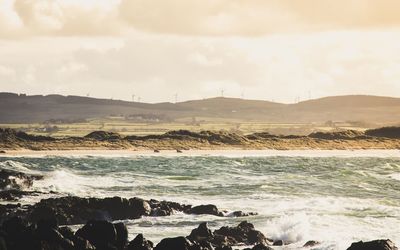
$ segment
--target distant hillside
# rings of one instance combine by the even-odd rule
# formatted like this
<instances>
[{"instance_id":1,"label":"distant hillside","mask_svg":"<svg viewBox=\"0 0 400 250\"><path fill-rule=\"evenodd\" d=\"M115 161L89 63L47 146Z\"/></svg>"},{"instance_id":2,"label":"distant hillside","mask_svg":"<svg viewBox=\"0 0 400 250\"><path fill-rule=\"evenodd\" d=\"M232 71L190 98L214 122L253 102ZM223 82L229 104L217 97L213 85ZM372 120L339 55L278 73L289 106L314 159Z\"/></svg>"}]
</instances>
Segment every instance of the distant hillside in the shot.
<instances>
[{"instance_id":1,"label":"distant hillside","mask_svg":"<svg viewBox=\"0 0 400 250\"><path fill-rule=\"evenodd\" d=\"M19 95L11 93L0 93L0 123L26 123L41 122L53 119L61 119L68 120L98 118L119 115L126 117L146 116L171 121L181 118L201 117L235 119L246 121L256 121L280 123L323 123L329 121L343 122L348 121L360 121L379 125L396 124L400 123L400 98L369 96L345 96L329 97L306 101L295 104L284 104L265 101L249 100L234 98L222 98L222 97L182 102L176 104L170 103L163 103L153 104L75 96L49 95L45 96L37 95L33 96Z\"/></svg>"}]
</instances>

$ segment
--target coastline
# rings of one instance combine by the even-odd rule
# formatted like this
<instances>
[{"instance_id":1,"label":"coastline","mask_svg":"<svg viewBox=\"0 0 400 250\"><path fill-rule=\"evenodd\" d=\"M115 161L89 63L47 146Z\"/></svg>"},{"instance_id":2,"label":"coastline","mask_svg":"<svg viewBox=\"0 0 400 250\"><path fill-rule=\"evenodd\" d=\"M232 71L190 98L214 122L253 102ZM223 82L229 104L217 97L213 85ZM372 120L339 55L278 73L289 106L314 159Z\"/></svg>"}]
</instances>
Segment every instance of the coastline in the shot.
<instances>
[{"instance_id":1,"label":"coastline","mask_svg":"<svg viewBox=\"0 0 400 250\"><path fill-rule=\"evenodd\" d=\"M277 157L281 156L286 157L379 157L387 157L400 158L400 150L394 149L345 149L341 150L335 149L330 150L322 149L297 149L287 150L265 149L203 149L185 150L179 153L175 150L162 150L157 153L151 150L103 149L89 149L67 150L33 150L22 149L18 150L11 150L1 154L0 157L87 157L91 156L98 157L150 157L154 156L167 157L199 157L203 156L228 157Z\"/></svg>"}]
</instances>

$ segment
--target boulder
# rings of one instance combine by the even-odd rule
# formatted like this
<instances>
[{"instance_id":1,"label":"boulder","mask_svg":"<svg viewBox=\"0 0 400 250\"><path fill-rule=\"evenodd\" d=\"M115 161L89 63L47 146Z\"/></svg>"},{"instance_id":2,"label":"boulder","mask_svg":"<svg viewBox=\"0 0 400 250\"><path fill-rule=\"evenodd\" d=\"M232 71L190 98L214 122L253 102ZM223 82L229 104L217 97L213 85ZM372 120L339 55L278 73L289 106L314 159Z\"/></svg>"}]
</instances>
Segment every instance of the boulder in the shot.
<instances>
[{"instance_id":1,"label":"boulder","mask_svg":"<svg viewBox=\"0 0 400 250\"><path fill-rule=\"evenodd\" d=\"M258 214L254 212L250 212L246 213L248 212L239 211L235 211L231 213L231 216L236 217L243 217L254 216Z\"/></svg>"},{"instance_id":2,"label":"boulder","mask_svg":"<svg viewBox=\"0 0 400 250\"><path fill-rule=\"evenodd\" d=\"M347 250L399 250L391 240L387 239L388 240L377 240L366 242L360 241L352 244Z\"/></svg>"},{"instance_id":3,"label":"boulder","mask_svg":"<svg viewBox=\"0 0 400 250\"><path fill-rule=\"evenodd\" d=\"M130 242L127 248L127 250L152 250L153 248L153 243L150 241L146 240L143 236L143 234L138 234L135 238L135 239Z\"/></svg>"},{"instance_id":4,"label":"boulder","mask_svg":"<svg viewBox=\"0 0 400 250\"><path fill-rule=\"evenodd\" d=\"M114 227L116 231L117 237L116 235L116 239L115 246L119 249L124 249L128 242L128 232L127 228L124 223L118 222L120 223L114 223Z\"/></svg>"},{"instance_id":5,"label":"boulder","mask_svg":"<svg viewBox=\"0 0 400 250\"><path fill-rule=\"evenodd\" d=\"M201 214L206 214L218 216L223 216L223 213L219 211L217 207L215 205L209 204L207 205L201 205L193 207L189 210L189 213L192 214L200 215Z\"/></svg>"},{"instance_id":6,"label":"boulder","mask_svg":"<svg viewBox=\"0 0 400 250\"><path fill-rule=\"evenodd\" d=\"M5 169L1 169L0 172L0 189L11 189L22 190L22 189L31 187L33 185L33 181L43 179L43 176L38 175L34 175L16 171Z\"/></svg>"},{"instance_id":7,"label":"boulder","mask_svg":"<svg viewBox=\"0 0 400 250\"><path fill-rule=\"evenodd\" d=\"M273 242L273 246L281 246L285 245L283 241L284 240L277 240Z\"/></svg>"},{"instance_id":8,"label":"boulder","mask_svg":"<svg viewBox=\"0 0 400 250\"><path fill-rule=\"evenodd\" d=\"M302 246L305 248L313 247L320 244L320 242L312 240L311 240L307 242Z\"/></svg>"},{"instance_id":9,"label":"boulder","mask_svg":"<svg viewBox=\"0 0 400 250\"><path fill-rule=\"evenodd\" d=\"M154 249L157 250L191 250L193 246L193 245L189 240L184 237L178 237L174 238L166 238L160 241Z\"/></svg>"},{"instance_id":10,"label":"boulder","mask_svg":"<svg viewBox=\"0 0 400 250\"><path fill-rule=\"evenodd\" d=\"M212 231L208 228L208 224L206 222L199 224L198 228L193 229L190 234L187 238L192 241L198 242L207 241L211 239L212 239L213 235Z\"/></svg>"},{"instance_id":11,"label":"boulder","mask_svg":"<svg viewBox=\"0 0 400 250\"><path fill-rule=\"evenodd\" d=\"M247 245L262 244L267 244L268 242L267 238L259 231L254 228L253 224L246 222L248 221L243 221L236 227L222 227L219 229L214 231L214 235L213 244L218 246L221 245L234 245L243 244Z\"/></svg>"},{"instance_id":12,"label":"boulder","mask_svg":"<svg viewBox=\"0 0 400 250\"><path fill-rule=\"evenodd\" d=\"M262 244L258 244L256 245L252 248L246 248L243 250L272 250L274 249L266 245Z\"/></svg>"},{"instance_id":13,"label":"boulder","mask_svg":"<svg viewBox=\"0 0 400 250\"><path fill-rule=\"evenodd\" d=\"M113 246L115 247L117 243L117 232L114 226L111 222L105 221L90 221L81 228L76 231L75 235L88 240L91 244L97 248L102 249L107 249Z\"/></svg>"},{"instance_id":14,"label":"boulder","mask_svg":"<svg viewBox=\"0 0 400 250\"><path fill-rule=\"evenodd\" d=\"M134 198L129 199L130 206L132 210L131 213L131 217L135 218L139 218L142 216L147 216L151 214L152 209L149 203L146 201L142 199L136 197Z\"/></svg>"},{"instance_id":15,"label":"boulder","mask_svg":"<svg viewBox=\"0 0 400 250\"><path fill-rule=\"evenodd\" d=\"M168 216L173 214L177 211L187 213L191 209L191 205L180 204L175 202L165 201L160 201L152 199L148 202L151 208L151 216Z\"/></svg>"}]
</instances>

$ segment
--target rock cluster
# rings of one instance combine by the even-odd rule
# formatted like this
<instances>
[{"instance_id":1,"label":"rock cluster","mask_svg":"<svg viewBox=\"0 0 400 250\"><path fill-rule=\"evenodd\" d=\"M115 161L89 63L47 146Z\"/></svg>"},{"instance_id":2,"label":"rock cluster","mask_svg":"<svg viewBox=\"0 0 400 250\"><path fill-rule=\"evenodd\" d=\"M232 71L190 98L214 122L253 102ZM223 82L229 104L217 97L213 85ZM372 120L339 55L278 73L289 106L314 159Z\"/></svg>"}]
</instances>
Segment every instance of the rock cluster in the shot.
<instances>
[{"instance_id":1,"label":"rock cluster","mask_svg":"<svg viewBox=\"0 0 400 250\"><path fill-rule=\"evenodd\" d=\"M168 216L177 212L182 212L188 214L206 214L218 216L229 216L242 217L254 215L256 213L247 213L240 211L236 211L229 213L220 211L215 205L208 205L192 206L169 201L145 200L136 197L128 199L119 197L99 198L84 198L71 196L43 199L34 205L28 205L17 210L15 208L11 209L7 209L4 205L0 205L0 215L2 220L17 215L22 216L30 221L35 222L42 220L47 220L54 217L61 225L68 225L83 224L90 220L109 220L111 221L129 219L137 219L143 216Z\"/></svg>"},{"instance_id":2,"label":"rock cluster","mask_svg":"<svg viewBox=\"0 0 400 250\"><path fill-rule=\"evenodd\" d=\"M190 235L186 237L183 236L163 239L156 245L150 241L145 239L142 234L138 234L132 241L128 242L128 230L122 222L114 223L104 220L95 220L89 221L75 232L70 228L66 226L60 227L55 219L40 220L35 223L30 223L18 217L14 217L3 222L0 228L0 250L7 250L107 250L221 250L233 250L232 246L243 245L251 245L251 248L245 248L245 250L269 250L273 249L270 245L275 245L260 232L256 230L252 224L245 221L234 227L222 227L212 232L205 223L200 224L197 229L193 229ZM389 240L377 240L369 242L358 242L351 245L347 250L397 250L396 246ZM311 247L319 243L311 242L303 247Z\"/></svg>"}]
</instances>

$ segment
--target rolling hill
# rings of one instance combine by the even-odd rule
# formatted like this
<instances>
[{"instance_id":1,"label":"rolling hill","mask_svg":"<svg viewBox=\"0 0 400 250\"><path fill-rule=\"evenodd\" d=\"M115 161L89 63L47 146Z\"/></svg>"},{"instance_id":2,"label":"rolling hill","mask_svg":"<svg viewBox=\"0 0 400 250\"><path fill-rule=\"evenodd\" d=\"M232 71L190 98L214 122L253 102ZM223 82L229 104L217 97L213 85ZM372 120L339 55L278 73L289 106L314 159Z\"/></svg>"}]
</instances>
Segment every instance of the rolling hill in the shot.
<instances>
[{"instance_id":1,"label":"rolling hill","mask_svg":"<svg viewBox=\"0 0 400 250\"><path fill-rule=\"evenodd\" d=\"M182 118L202 117L231 119L247 121L257 121L279 123L323 123L327 121L358 121L380 125L398 124L400 120L400 98L355 95L351 96L336 96L310 100L294 104L286 104L257 100L247 100L236 98L225 98L221 97L175 103L161 103L153 104L75 96L49 95L45 96L39 95L29 96L10 93L0 93L0 123L26 123L41 122L52 119L61 119L68 120L98 118L113 116L122 116L126 117L147 116L158 117L158 119L172 121Z\"/></svg>"}]
</instances>

